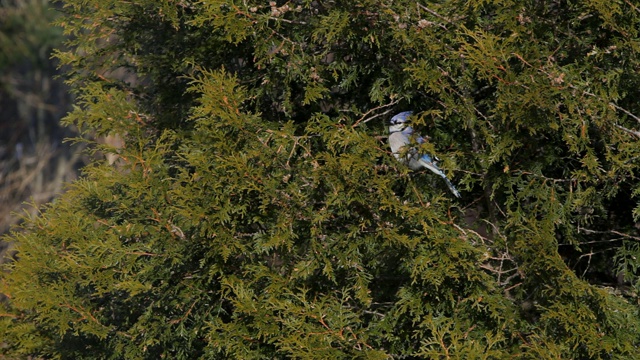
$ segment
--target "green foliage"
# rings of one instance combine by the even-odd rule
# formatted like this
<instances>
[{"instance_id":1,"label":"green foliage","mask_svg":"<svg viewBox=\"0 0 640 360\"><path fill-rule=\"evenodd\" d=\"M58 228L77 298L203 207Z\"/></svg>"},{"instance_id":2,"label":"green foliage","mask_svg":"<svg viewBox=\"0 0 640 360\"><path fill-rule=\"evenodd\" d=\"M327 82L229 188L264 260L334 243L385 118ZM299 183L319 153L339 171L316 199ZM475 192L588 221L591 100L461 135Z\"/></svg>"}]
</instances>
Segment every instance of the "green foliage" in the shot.
<instances>
[{"instance_id":1,"label":"green foliage","mask_svg":"<svg viewBox=\"0 0 640 360\"><path fill-rule=\"evenodd\" d=\"M32 63L38 67L43 67L47 61L52 47L60 46L62 39L60 28L53 27L48 23L56 17L54 9L46 5L46 1L20 0L5 0L1 2L2 8L0 15L0 46L3 50L0 54L0 69L6 70L12 66L23 65L28 62ZM15 84L1 84L4 86L15 86Z\"/></svg>"},{"instance_id":2,"label":"green foliage","mask_svg":"<svg viewBox=\"0 0 640 360\"><path fill-rule=\"evenodd\" d=\"M72 50L59 53L80 100L66 121L87 131L126 137L116 165L94 163L66 195L25 222L24 231L13 233L19 255L2 276L2 290L9 298L0 327L7 354L51 358L241 358L387 359L392 358L639 358L637 214L638 118L639 10L628 2L613 7L604 3L449 1L439 3L366 1L208 2L116 2L68 0L63 21ZM414 125L430 135L429 149L443 157L442 166L462 183L464 198L457 204L432 174L412 173L394 161L386 145L384 119L410 107L418 111ZM608 284L622 269L629 283L617 289ZM470 224L473 217L486 229Z\"/></svg>"}]
</instances>

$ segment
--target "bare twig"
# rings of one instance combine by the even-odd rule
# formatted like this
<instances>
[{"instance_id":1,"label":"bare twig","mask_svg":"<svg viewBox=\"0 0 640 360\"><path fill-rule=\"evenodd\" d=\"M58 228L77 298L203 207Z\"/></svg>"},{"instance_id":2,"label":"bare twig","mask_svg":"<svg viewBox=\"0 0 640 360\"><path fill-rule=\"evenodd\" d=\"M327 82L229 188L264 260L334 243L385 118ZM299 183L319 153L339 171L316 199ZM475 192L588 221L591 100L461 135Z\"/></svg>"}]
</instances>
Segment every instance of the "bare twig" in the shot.
<instances>
[{"instance_id":1,"label":"bare twig","mask_svg":"<svg viewBox=\"0 0 640 360\"><path fill-rule=\"evenodd\" d=\"M307 25L307 23L303 21L290 20L282 18L273 17L269 17L270 21L271 20L279 21L292 24Z\"/></svg>"},{"instance_id":2,"label":"bare twig","mask_svg":"<svg viewBox=\"0 0 640 360\"><path fill-rule=\"evenodd\" d=\"M426 6L419 3L417 3L415 4L419 7L418 8L422 9L439 18L447 22L447 23L451 23L451 20L439 14L435 11L426 7Z\"/></svg>"},{"instance_id":3,"label":"bare twig","mask_svg":"<svg viewBox=\"0 0 640 360\"><path fill-rule=\"evenodd\" d=\"M635 11L640 13L640 8L639 8L631 3L629 0L624 0L626 4L627 4L632 7Z\"/></svg>"},{"instance_id":4,"label":"bare twig","mask_svg":"<svg viewBox=\"0 0 640 360\"><path fill-rule=\"evenodd\" d=\"M391 109L387 110L386 111L368 118L367 117L369 114L377 110L397 104L399 101L398 99L387 104L379 106L370 110L363 114L363 116L355 122L352 126L353 129L361 123L366 123L376 118L387 114L392 111Z\"/></svg>"},{"instance_id":5,"label":"bare twig","mask_svg":"<svg viewBox=\"0 0 640 360\"><path fill-rule=\"evenodd\" d=\"M629 129L617 124L615 124L615 126L622 130L639 138L640 138L640 131L633 130Z\"/></svg>"},{"instance_id":6,"label":"bare twig","mask_svg":"<svg viewBox=\"0 0 640 360\"><path fill-rule=\"evenodd\" d=\"M609 102L609 105L613 107L618 110L622 111L623 112L634 119L640 123L640 117L637 116L633 114L627 110L619 106L612 102ZM588 92L587 95L590 95ZM595 96L594 94L593 96Z\"/></svg>"},{"instance_id":7,"label":"bare twig","mask_svg":"<svg viewBox=\"0 0 640 360\"><path fill-rule=\"evenodd\" d=\"M510 287L505 289L504 291L507 292L523 284L522 282L520 283L518 283Z\"/></svg>"},{"instance_id":8,"label":"bare twig","mask_svg":"<svg viewBox=\"0 0 640 360\"><path fill-rule=\"evenodd\" d=\"M617 231L618 230L600 231L596 230L588 229L578 226L578 233L583 232L581 233L588 234L614 234L622 237L625 238L640 242L640 237L634 236ZM601 240L600 242L606 242ZM612 241L614 240L610 240L608 241Z\"/></svg>"},{"instance_id":9,"label":"bare twig","mask_svg":"<svg viewBox=\"0 0 640 360\"><path fill-rule=\"evenodd\" d=\"M593 249L590 253L582 255L579 258L579 260L584 257L587 256L588 256L588 260L587 265L582 275L583 279L584 278L590 266L591 261L592 257L594 254Z\"/></svg>"}]
</instances>

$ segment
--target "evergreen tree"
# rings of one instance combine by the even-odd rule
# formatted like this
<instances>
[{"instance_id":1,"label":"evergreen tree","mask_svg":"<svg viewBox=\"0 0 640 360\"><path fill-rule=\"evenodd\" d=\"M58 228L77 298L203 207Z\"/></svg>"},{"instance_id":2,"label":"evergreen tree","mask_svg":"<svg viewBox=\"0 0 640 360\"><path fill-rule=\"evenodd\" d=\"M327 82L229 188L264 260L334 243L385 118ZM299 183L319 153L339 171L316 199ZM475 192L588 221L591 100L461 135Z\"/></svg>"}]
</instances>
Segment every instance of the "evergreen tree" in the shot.
<instances>
[{"instance_id":1,"label":"evergreen tree","mask_svg":"<svg viewBox=\"0 0 640 360\"><path fill-rule=\"evenodd\" d=\"M66 359L257 358L352 359L450 358L469 359L531 358L628 359L640 357L640 321L638 317L639 216L637 175L639 155L640 9L630 1L384 1L248 1L66 0L61 24L71 39L57 57L68 66L68 81L77 92L78 104L65 121L92 135L118 134L126 139L124 148L94 147L120 156L114 165L98 162L85 169L85 176L8 238L16 243L17 256L2 275L0 291L10 298L0 313L1 352L8 355ZM420 147L443 158L441 165L462 189L463 199L454 199L441 181L429 172L413 173L395 161L387 146L385 121L398 111L415 110L413 126L431 138ZM624 276L624 287L611 285L617 275Z\"/></svg>"}]
</instances>

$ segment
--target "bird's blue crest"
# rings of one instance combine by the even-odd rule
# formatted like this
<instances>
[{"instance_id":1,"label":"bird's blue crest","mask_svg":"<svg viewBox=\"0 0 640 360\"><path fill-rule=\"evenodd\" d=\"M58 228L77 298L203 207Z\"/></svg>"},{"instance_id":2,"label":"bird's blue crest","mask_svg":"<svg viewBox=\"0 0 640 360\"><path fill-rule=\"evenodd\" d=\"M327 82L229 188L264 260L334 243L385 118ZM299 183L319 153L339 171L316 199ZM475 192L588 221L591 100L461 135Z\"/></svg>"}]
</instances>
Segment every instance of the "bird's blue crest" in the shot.
<instances>
[{"instance_id":1,"label":"bird's blue crest","mask_svg":"<svg viewBox=\"0 0 640 360\"><path fill-rule=\"evenodd\" d=\"M406 122L407 118L414 113L412 112L414 111L405 111L400 113L399 113L392 117L390 121L393 124L397 124Z\"/></svg>"}]
</instances>

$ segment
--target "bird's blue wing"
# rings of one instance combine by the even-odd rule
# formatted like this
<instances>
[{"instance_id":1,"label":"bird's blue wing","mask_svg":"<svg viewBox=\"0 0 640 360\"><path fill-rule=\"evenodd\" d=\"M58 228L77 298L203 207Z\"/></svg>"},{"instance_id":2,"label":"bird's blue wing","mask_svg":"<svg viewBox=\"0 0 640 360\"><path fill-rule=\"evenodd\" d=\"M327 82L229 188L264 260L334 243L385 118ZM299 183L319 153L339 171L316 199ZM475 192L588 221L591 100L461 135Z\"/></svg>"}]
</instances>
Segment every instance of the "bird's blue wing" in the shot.
<instances>
[{"instance_id":1,"label":"bird's blue wing","mask_svg":"<svg viewBox=\"0 0 640 360\"><path fill-rule=\"evenodd\" d=\"M446 175L442 171L434 162L431 156L427 154L423 154L418 160L421 165L442 177L446 177Z\"/></svg>"}]
</instances>

